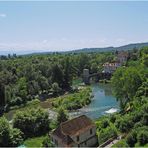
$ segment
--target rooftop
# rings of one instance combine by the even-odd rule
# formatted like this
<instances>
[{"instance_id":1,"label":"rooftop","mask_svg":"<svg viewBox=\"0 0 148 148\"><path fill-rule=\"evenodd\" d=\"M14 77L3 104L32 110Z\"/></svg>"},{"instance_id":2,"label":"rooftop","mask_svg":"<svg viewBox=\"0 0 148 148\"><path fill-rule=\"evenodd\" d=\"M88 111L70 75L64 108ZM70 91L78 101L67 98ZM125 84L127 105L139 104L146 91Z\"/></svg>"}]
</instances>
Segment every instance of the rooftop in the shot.
<instances>
[{"instance_id":1,"label":"rooftop","mask_svg":"<svg viewBox=\"0 0 148 148\"><path fill-rule=\"evenodd\" d=\"M87 116L83 115L75 118L62 123L60 125L52 134L52 135L57 136L57 137L62 139L64 143L68 144L68 145L72 143L73 141L70 137L70 136L79 135L81 133L82 133L87 130L93 127L95 127L95 125Z\"/></svg>"}]
</instances>

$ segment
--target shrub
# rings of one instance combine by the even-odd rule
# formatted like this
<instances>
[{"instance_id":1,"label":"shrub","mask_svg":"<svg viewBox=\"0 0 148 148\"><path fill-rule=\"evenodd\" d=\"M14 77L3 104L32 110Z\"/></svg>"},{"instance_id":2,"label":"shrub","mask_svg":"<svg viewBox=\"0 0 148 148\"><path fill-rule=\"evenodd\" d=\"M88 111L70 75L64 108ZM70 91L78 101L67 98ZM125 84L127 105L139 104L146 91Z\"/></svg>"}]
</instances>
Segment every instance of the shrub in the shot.
<instances>
[{"instance_id":1,"label":"shrub","mask_svg":"<svg viewBox=\"0 0 148 148\"><path fill-rule=\"evenodd\" d=\"M144 125L140 122L138 122L134 125L134 129L136 129L143 126Z\"/></svg>"},{"instance_id":2,"label":"shrub","mask_svg":"<svg viewBox=\"0 0 148 148\"><path fill-rule=\"evenodd\" d=\"M64 122L68 120L68 117L64 109L62 108L60 108L58 112L57 121L59 125L61 122Z\"/></svg>"},{"instance_id":3,"label":"shrub","mask_svg":"<svg viewBox=\"0 0 148 148\"><path fill-rule=\"evenodd\" d=\"M148 113L145 113L143 116L142 121L143 125L148 125Z\"/></svg>"},{"instance_id":4,"label":"shrub","mask_svg":"<svg viewBox=\"0 0 148 148\"><path fill-rule=\"evenodd\" d=\"M10 126L8 120L3 117L1 117L0 120L0 146L3 147L15 147L20 145L23 141L23 137L22 133L19 129L13 128Z\"/></svg>"},{"instance_id":5,"label":"shrub","mask_svg":"<svg viewBox=\"0 0 148 148\"><path fill-rule=\"evenodd\" d=\"M21 145L23 142L23 134L20 130L16 128L12 128L10 131L10 146L15 147Z\"/></svg>"},{"instance_id":6,"label":"shrub","mask_svg":"<svg viewBox=\"0 0 148 148\"><path fill-rule=\"evenodd\" d=\"M134 124L131 118L132 117L126 116L124 116L124 117L117 120L116 119L115 125L120 131L124 133L129 131L129 129L131 129Z\"/></svg>"},{"instance_id":7,"label":"shrub","mask_svg":"<svg viewBox=\"0 0 148 148\"><path fill-rule=\"evenodd\" d=\"M15 114L13 122L14 127L19 129L23 132L26 137L38 136L44 134L48 132L49 128L49 124L48 113L43 110L44 109L39 108L35 109L36 108L32 109L29 109L25 111L20 111Z\"/></svg>"},{"instance_id":8,"label":"shrub","mask_svg":"<svg viewBox=\"0 0 148 148\"><path fill-rule=\"evenodd\" d=\"M133 132L129 133L126 139L127 144L131 147L135 147L134 146L137 141L137 133L135 131L131 131Z\"/></svg>"},{"instance_id":9,"label":"shrub","mask_svg":"<svg viewBox=\"0 0 148 148\"><path fill-rule=\"evenodd\" d=\"M116 116L115 115L111 115L110 120L113 124L116 120Z\"/></svg>"},{"instance_id":10,"label":"shrub","mask_svg":"<svg viewBox=\"0 0 148 148\"><path fill-rule=\"evenodd\" d=\"M47 135L46 138L43 140L42 145L44 147L54 147L54 145L51 140Z\"/></svg>"},{"instance_id":11,"label":"shrub","mask_svg":"<svg viewBox=\"0 0 148 148\"><path fill-rule=\"evenodd\" d=\"M139 131L137 138L139 143L142 145L146 145L144 144L148 143L148 131L147 131L141 130L143 131Z\"/></svg>"},{"instance_id":12,"label":"shrub","mask_svg":"<svg viewBox=\"0 0 148 148\"><path fill-rule=\"evenodd\" d=\"M107 127L109 128L103 129L99 132L98 137L100 141L100 143L103 143L108 140L108 139L117 137L117 132L115 128Z\"/></svg>"},{"instance_id":13,"label":"shrub","mask_svg":"<svg viewBox=\"0 0 148 148\"><path fill-rule=\"evenodd\" d=\"M139 112L138 110L136 113L135 111L132 115L132 118L133 122L139 122L141 119L143 115L143 112L141 111Z\"/></svg>"},{"instance_id":14,"label":"shrub","mask_svg":"<svg viewBox=\"0 0 148 148\"><path fill-rule=\"evenodd\" d=\"M107 128L105 127L109 126L109 120L108 119L104 119L102 122L101 127L103 128Z\"/></svg>"},{"instance_id":15,"label":"shrub","mask_svg":"<svg viewBox=\"0 0 148 148\"><path fill-rule=\"evenodd\" d=\"M113 147L119 147L117 148L125 147L129 147L125 140L120 140L120 141L113 145Z\"/></svg>"}]
</instances>

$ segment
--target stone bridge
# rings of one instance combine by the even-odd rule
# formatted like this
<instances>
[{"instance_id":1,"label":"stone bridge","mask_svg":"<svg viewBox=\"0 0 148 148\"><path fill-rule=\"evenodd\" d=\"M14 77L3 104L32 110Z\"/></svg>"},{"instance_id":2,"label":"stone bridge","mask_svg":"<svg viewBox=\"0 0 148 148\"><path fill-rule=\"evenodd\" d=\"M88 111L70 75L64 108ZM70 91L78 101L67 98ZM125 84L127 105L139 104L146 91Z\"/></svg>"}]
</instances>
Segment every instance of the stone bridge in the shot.
<instances>
[{"instance_id":1,"label":"stone bridge","mask_svg":"<svg viewBox=\"0 0 148 148\"><path fill-rule=\"evenodd\" d=\"M89 69L84 69L83 72L83 82L86 84L90 84L90 78L95 77L96 77L97 81L101 80L102 79L110 79L112 74L110 73L100 73L102 72L98 73L89 74L91 73L89 73Z\"/></svg>"}]
</instances>

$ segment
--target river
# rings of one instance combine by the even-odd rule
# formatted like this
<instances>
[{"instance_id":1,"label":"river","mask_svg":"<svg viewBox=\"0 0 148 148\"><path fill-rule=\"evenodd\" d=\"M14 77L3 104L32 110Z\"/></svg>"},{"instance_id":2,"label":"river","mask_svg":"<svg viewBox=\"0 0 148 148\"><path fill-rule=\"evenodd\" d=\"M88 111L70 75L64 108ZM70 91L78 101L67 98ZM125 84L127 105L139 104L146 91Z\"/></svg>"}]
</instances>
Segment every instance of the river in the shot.
<instances>
[{"instance_id":1,"label":"river","mask_svg":"<svg viewBox=\"0 0 148 148\"><path fill-rule=\"evenodd\" d=\"M94 120L106 114L112 113L118 111L119 109L119 105L115 98L112 94L111 86L110 84L96 83L95 84L91 84L93 97L91 103L87 106L80 109L76 111L70 112L69 114L70 118L72 118L83 114L88 116L89 117ZM15 110L12 110L5 114L5 115L8 120L12 120L12 118L15 112ZM49 118L54 119L52 118L56 117L57 113L51 110L49 110L49 114L51 117ZM49 104L46 104L46 102L42 102L39 104L43 104L44 103L44 105L40 105L44 108L47 109L49 106Z\"/></svg>"},{"instance_id":2,"label":"river","mask_svg":"<svg viewBox=\"0 0 148 148\"><path fill-rule=\"evenodd\" d=\"M87 106L82 108L77 111L73 112L70 113L71 118L72 117L84 114L85 115L86 115L92 119L94 119L94 120L102 116L107 114L112 113L119 111L119 103L117 102L115 97L113 96L111 86L110 84L94 83L96 84L91 84L92 89L92 93L94 97L92 98L92 102Z\"/></svg>"}]
</instances>

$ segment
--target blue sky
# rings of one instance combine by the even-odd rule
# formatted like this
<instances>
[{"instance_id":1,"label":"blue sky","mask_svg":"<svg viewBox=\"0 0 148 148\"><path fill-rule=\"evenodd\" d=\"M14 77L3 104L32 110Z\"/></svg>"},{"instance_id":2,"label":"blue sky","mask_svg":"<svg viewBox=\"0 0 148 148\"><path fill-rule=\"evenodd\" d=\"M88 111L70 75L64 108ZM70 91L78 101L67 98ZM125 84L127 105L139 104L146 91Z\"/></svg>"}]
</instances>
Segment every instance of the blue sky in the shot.
<instances>
[{"instance_id":1,"label":"blue sky","mask_svg":"<svg viewBox=\"0 0 148 148\"><path fill-rule=\"evenodd\" d=\"M54 51L69 50L88 47L99 47L114 46L118 46L130 43L143 42L148 42L148 2L108 2L83 2L85 1L77 2L79 1L71 2L53 2L49 1L39 2L19 2L0 2L0 54L11 52L22 53L32 52L37 51Z\"/></svg>"}]
</instances>

